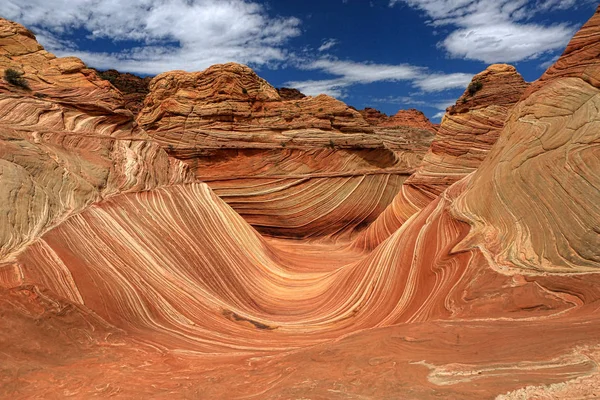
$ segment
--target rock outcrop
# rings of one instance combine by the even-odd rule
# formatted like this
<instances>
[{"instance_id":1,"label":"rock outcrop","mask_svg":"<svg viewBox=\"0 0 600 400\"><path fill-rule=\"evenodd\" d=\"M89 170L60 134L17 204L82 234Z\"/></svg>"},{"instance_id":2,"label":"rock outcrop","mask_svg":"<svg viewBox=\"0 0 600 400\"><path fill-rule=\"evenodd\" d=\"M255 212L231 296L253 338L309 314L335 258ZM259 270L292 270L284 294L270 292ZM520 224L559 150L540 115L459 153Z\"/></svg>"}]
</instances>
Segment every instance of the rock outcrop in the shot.
<instances>
[{"instance_id":1,"label":"rock outcrop","mask_svg":"<svg viewBox=\"0 0 600 400\"><path fill-rule=\"evenodd\" d=\"M134 124L131 112L122 108L123 96L91 71L63 66L82 64L73 59L57 59L42 50L22 26L0 19L0 68L21 70L30 89L0 82L0 233L0 347L2 354L0 398L171 397L229 399L329 398L510 399L535 398L594 398L600 385L600 289L600 208L600 74L600 8L570 43L562 58L538 81L528 87L510 66L493 66L477 76L472 87L445 116L435 141L415 175L422 180L402 185L423 194L412 215L401 224L377 222L367 229L378 245L359 237L354 245L332 241L325 228L336 221L318 209L326 191L340 196L331 201L345 214L357 216L357 205L371 211L380 201L370 176L395 176L391 170L420 145L421 129L405 128L404 142L367 129L363 118L329 97L301 99L295 129L286 129L272 110L286 109L277 91L243 67L234 64L209 68L212 78L199 74L166 73L155 79L142 116L147 132ZM272 164L250 165L266 155L275 159L276 150L290 159L276 171L300 173L320 169L367 182L370 190L349 190L327 175L325 185L292 183L286 200L269 196L273 191ZM278 229L292 219L298 232L322 232L306 241L265 236L250 224L252 215L235 212L241 206L225 196L226 185L246 205L248 195L237 192L241 183L267 197L252 206L260 219L268 209L285 216ZM280 136L298 134L303 144L290 154L286 146L255 156L237 144L258 131L264 147ZM230 145L233 152L188 175L187 165L200 158L201 139ZM327 155L308 149L324 137L343 138ZM313 114L320 103L333 107L329 125ZM247 177L224 177L227 170L253 172ZM168 148L178 134L185 139L180 150ZM185 160L186 164L166 155L161 146ZM350 135L356 135L351 146L341 147ZM507 84L505 97L493 93ZM208 175L208 184L197 181L201 173ZM350 198L357 191L366 199Z\"/></svg>"},{"instance_id":2,"label":"rock outcrop","mask_svg":"<svg viewBox=\"0 0 600 400\"><path fill-rule=\"evenodd\" d=\"M149 91L149 84L153 77L146 77L142 78L138 76L128 73L121 73L113 69L105 71L98 71L99 76L103 79L107 80L122 93L125 101L124 107L129 110L136 116L143 107L144 100Z\"/></svg>"},{"instance_id":3,"label":"rock outcrop","mask_svg":"<svg viewBox=\"0 0 600 400\"><path fill-rule=\"evenodd\" d=\"M293 88L287 88L283 87L281 88L277 88L277 91L280 96L282 100L299 100L305 98L306 96L298 90Z\"/></svg>"},{"instance_id":4,"label":"rock outcrop","mask_svg":"<svg viewBox=\"0 0 600 400\"><path fill-rule=\"evenodd\" d=\"M437 130L436 126L430 122L428 118L420 111L415 109L399 110L394 116L389 116L373 108L368 107L358 111L370 125L382 128L393 128L406 127L427 130L435 134Z\"/></svg>"},{"instance_id":5,"label":"rock outcrop","mask_svg":"<svg viewBox=\"0 0 600 400\"><path fill-rule=\"evenodd\" d=\"M379 123L378 126L383 127L396 127L400 126L409 127L428 130L434 133L437 131L434 126L429 120L421 111L414 109L409 109L407 110L399 110L395 115L390 117L386 120Z\"/></svg>"},{"instance_id":6,"label":"rock outcrop","mask_svg":"<svg viewBox=\"0 0 600 400\"><path fill-rule=\"evenodd\" d=\"M390 202L405 180L420 162L432 138L431 132L420 129L406 128L379 134L353 109L333 98L323 95L283 101L277 90L246 66L231 63L213 66L202 72L190 73L175 71L159 75L151 82L149 94L137 121L169 154L187 163L201 180L207 182L213 190L255 227L265 234L288 237L347 236L364 227L377 217Z\"/></svg>"},{"instance_id":7,"label":"rock outcrop","mask_svg":"<svg viewBox=\"0 0 600 400\"><path fill-rule=\"evenodd\" d=\"M509 113L527 89L528 85L514 67L503 64L495 64L475 76L469 86L453 107L449 107L438 130L435 138L417 171L405 181L400 192L395 198L392 204L362 235L357 244L369 248L376 246L395 231L414 214L435 199L450 186L476 170L485 158L497 140Z\"/></svg>"},{"instance_id":8,"label":"rock outcrop","mask_svg":"<svg viewBox=\"0 0 600 400\"><path fill-rule=\"evenodd\" d=\"M374 126L378 126L389 119L387 115L374 108L368 107L358 111L369 124Z\"/></svg>"},{"instance_id":9,"label":"rock outcrop","mask_svg":"<svg viewBox=\"0 0 600 400\"><path fill-rule=\"evenodd\" d=\"M185 164L170 157L140 129L136 127L131 112L123 108L123 98L119 92L76 58L57 58L43 49L36 41L34 35L18 24L0 18L0 71L13 70L22 72L29 90L0 79L0 193L0 261L18 251L45 231L93 203L122 192L146 190L154 187L188 181L192 178Z\"/></svg>"},{"instance_id":10,"label":"rock outcrop","mask_svg":"<svg viewBox=\"0 0 600 400\"><path fill-rule=\"evenodd\" d=\"M597 271L600 266L600 231L597 224L600 219L600 205L597 201L600 185L599 129L600 125L600 63L597 57L600 52L600 14L597 10L595 15L575 36L562 56L525 94L522 100L510 113L499 141L474 175L471 187L460 199L455 213L472 225L471 233L462 245L466 248L475 244L485 252L498 268L513 270L517 267L530 271L577 273L588 271Z\"/></svg>"}]
</instances>

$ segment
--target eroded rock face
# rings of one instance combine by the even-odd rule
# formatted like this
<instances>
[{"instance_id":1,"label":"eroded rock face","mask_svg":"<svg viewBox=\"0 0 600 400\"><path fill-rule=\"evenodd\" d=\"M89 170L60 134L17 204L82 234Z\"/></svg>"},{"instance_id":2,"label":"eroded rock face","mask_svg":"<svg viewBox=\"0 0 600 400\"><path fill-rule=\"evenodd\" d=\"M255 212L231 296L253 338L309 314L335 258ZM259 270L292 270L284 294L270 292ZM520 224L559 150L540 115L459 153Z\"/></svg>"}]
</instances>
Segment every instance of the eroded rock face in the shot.
<instances>
[{"instance_id":1,"label":"eroded rock face","mask_svg":"<svg viewBox=\"0 0 600 400\"><path fill-rule=\"evenodd\" d=\"M185 164L171 158L140 129L136 127L131 112L123 108L123 98L119 92L76 58L57 58L43 49L35 40L33 34L20 25L0 18L0 70L3 76L6 68L23 72L30 91L0 79L0 192L0 260L5 259L51 227L95 202L126 191L139 191L192 179Z\"/></svg>"},{"instance_id":2,"label":"eroded rock face","mask_svg":"<svg viewBox=\"0 0 600 400\"><path fill-rule=\"evenodd\" d=\"M377 126L382 123L388 120L389 117L385 114L374 108L368 107L358 111L368 123L374 126Z\"/></svg>"},{"instance_id":3,"label":"eroded rock face","mask_svg":"<svg viewBox=\"0 0 600 400\"><path fill-rule=\"evenodd\" d=\"M454 106L449 107L444 117L430 148L416 172L407 179L392 204L362 236L360 244L369 247L376 246L391 234L416 212L438 197L443 191L478 168L498 139L508 114L521 97L528 85L514 67L503 64L496 64L489 67L484 71L476 75L467 89Z\"/></svg>"},{"instance_id":4,"label":"eroded rock face","mask_svg":"<svg viewBox=\"0 0 600 400\"><path fill-rule=\"evenodd\" d=\"M455 212L472 225L471 233L464 246L478 244L499 268L507 268L512 271L515 266L531 271L568 272L598 271L600 264L599 201L588 201L598 198L600 185L600 139L598 134L600 125L600 63L596 56L600 51L600 16L598 12L577 34L557 62L526 92L522 101L511 111L499 141L474 175L472 185L460 200ZM487 201L480 201L483 195Z\"/></svg>"},{"instance_id":5,"label":"eroded rock face","mask_svg":"<svg viewBox=\"0 0 600 400\"><path fill-rule=\"evenodd\" d=\"M373 108L368 107L358 111L368 123L374 126L385 128L390 128L409 127L431 131L434 135L437 130L436 126L430 122L428 118L420 111L415 109L399 110L394 116L389 116Z\"/></svg>"},{"instance_id":6,"label":"eroded rock face","mask_svg":"<svg viewBox=\"0 0 600 400\"><path fill-rule=\"evenodd\" d=\"M129 110L136 116L143 107L144 100L149 91L149 84L153 77L146 77L142 78L138 76L128 73L121 73L113 69L105 71L98 71L99 76L103 79L107 80L122 92L125 102L124 107Z\"/></svg>"},{"instance_id":7,"label":"eroded rock face","mask_svg":"<svg viewBox=\"0 0 600 400\"><path fill-rule=\"evenodd\" d=\"M432 137L428 131L406 128L380 133L375 131L354 109L329 96L305 97L298 100L283 100L275 89L246 66L232 63L211 67L203 72L191 73L176 71L159 75L151 82L149 95L137 121L169 154L186 162L200 179L208 183L212 189L262 233L288 237L347 236L370 223L391 201L403 182L419 163Z\"/></svg>"},{"instance_id":8,"label":"eroded rock face","mask_svg":"<svg viewBox=\"0 0 600 400\"><path fill-rule=\"evenodd\" d=\"M293 88L287 88L283 87L281 88L277 88L277 91L280 96L282 100L297 100L305 98L306 96L298 90Z\"/></svg>"},{"instance_id":9,"label":"eroded rock face","mask_svg":"<svg viewBox=\"0 0 600 400\"><path fill-rule=\"evenodd\" d=\"M394 127L403 126L416 128L428 130L434 133L437 131L434 126L429 120L421 111L414 109L409 109L407 110L399 110L395 115L390 117L386 120L381 122L378 126L383 127Z\"/></svg>"},{"instance_id":10,"label":"eroded rock face","mask_svg":"<svg viewBox=\"0 0 600 400\"><path fill-rule=\"evenodd\" d=\"M599 115L598 61L587 56L600 53L600 11L575 38L558 65L572 65L553 78L546 77L524 93L514 106L485 104L476 95L494 97L483 87L464 102L473 102L473 109L446 115L429 157L440 157L441 171L451 166L462 177L455 182L433 180L424 197L442 191L386 237L391 225L373 225L382 241L376 248L332 242L325 234L313 240L286 240L261 234L204 182L190 182L165 164L183 166L150 141L144 130L131 128L131 113L120 108L119 95L111 87L98 91L82 75L60 77L54 89L45 88L34 74L25 75L33 91L45 89L49 96L41 101L20 89L2 84L0 95L0 145L8 149L1 157L10 168L0 174L0 193L9 193L0 214L13 218L0 232L10 232L9 252L0 265L0 347L3 355L0 396L9 398L104 397L168 397L234 399L331 398L390 398L451 399L594 398L600 383L600 319L596 308L600 298L598 229L600 196ZM382 159L379 153L358 155L355 147L332 150L325 160L301 147L296 154L279 149L292 163L352 174L352 165L374 164L385 173L361 172L363 181L372 175L394 175L387 169L405 154L391 145L418 147L420 130L409 130L403 141L373 133L396 158ZM288 220L305 209L317 219L312 230L333 222L315 210L320 190L291 184ZM244 181L230 179L232 194L242 181L269 196L273 184L261 185L260 173L271 168L267 162ZM240 170L250 168L248 149L236 149L238 158L214 164L219 175L238 163ZM350 215L356 202L341 184L336 206ZM188 87L177 96L170 95L163 101L165 109L176 110L175 100L201 95ZM85 102L63 102L66 82L74 82ZM493 146L488 141L495 119L505 108L507 117ZM171 134L167 120L180 124L175 111L156 120L157 131ZM516 74L508 66L494 66L476 78L507 74ZM27 59L8 56L0 61L30 71ZM221 87L240 88L227 77L212 83L217 98ZM270 207L277 209L278 198L255 203L257 214ZM55 205L60 204L51 223L38 217ZM53 161L35 164L27 148ZM102 106L86 112L87 100L96 97ZM245 132L230 120L237 130L218 132L241 138ZM10 43L22 41L34 49L26 32ZM434 168L423 163L421 172L436 177ZM584 69L571 59L578 48ZM38 186L26 193L19 191L30 181ZM31 204L41 200L45 207L22 206L28 198ZM458 151L458 144L473 147L472 153ZM307 153L315 157L314 167L304 159ZM379 203L373 191L361 195ZM328 128L321 131L344 135L338 128ZM115 179L95 179L104 172ZM219 108L232 100L215 100ZM267 127L264 136L275 134Z\"/></svg>"}]
</instances>

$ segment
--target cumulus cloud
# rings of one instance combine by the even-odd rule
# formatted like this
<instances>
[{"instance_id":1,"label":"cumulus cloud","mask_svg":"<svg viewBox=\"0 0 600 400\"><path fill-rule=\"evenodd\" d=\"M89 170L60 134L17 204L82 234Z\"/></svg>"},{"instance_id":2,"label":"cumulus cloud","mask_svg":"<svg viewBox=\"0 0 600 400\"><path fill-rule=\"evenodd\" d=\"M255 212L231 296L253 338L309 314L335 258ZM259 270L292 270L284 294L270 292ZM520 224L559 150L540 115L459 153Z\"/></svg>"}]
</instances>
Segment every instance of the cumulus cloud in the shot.
<instances>
[{"instance_id":1,"label":"cumulus cloud","mask_svg":"<svg viewBox=\"0 0 600 400\"><path fill-rule=\"evenodd\" d=\"M285 86L291 86L297 88L308 95L328 94L335 97L343 97L346 92L344 89L357 84L368 84L376 82L394 82L405 81L424 92L437 92L450 89L465 88L474 74L460 73L445 74L441 73L433 73L426 68L407 64L390 65L365 62L361 63L352 61L345 61L326 57L313 61L299 63L299 68L320 71L336 77L332 79L287 82Z\"/></svg>"},{"instance_id":2,"label":"cumulus cloud","mask_svg":"<svg viewBox=\"0 0 600 400\"><path fill-rule=\"evenodd\" d=\"M0 4L0 14L9 19L15 20L34 30L42 44L59 55L76 55L89 64L101 68L115 68L138 73L153 74L174 69L200 70L216 63L234 61L262 66L287 60L287 53L284 46L289 39L300 34L300 20L293 17L271 17L260 3L246 0L145 0L133 1L109 0L29 0L25 3L21 0L3 0ZM79 30L88 31L88 39L109 39L115 42L127 42L128 47L121 51L101 53L97 52L79 51L75 43L63 40L70 34ZM131 49L131 40L138 45Z\"/></svg>"},{"instance_id":3,"label":"cumulus cloud","mask_svg":"<svg viewBox=\"0 0 600 400\"><path fill-rule=\"evenodd\" d=\"M576 4L575 0L402 0L390 0L390 6L403 3L411 7L422 10L430 18L429 23L434 26L448 26L454 29L439 45L453 57L482 61L486 63L503 62L514 62L536 58L563 49L575 32L575 27L567 23L549 24L545 25L529 22L531 17L541 12L567 8Z\"/></svg>"}]
</instances>

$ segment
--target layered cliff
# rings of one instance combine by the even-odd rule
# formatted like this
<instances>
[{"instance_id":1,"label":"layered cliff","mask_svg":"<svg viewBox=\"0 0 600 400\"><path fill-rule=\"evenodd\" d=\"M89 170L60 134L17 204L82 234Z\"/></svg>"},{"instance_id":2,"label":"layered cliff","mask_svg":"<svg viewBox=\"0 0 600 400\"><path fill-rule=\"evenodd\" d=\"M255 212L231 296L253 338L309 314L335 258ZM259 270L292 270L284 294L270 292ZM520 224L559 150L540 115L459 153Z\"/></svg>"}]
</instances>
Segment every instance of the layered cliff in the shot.
<instances>
[{"instance_id":1,"label":"layered cliff","mask_svg":"<svg viewBox=\"0 0 600 400\"><path fill-rule=\"evenodd\" d=\"M295 100L282 100L277 90L245 66L231 63L212 67L199 73L171 72L159 75L151 82L149 94L137 121L169 154L186 162L200 179L208 183L214 191L262 233L286 237L347 236L374 220L391 201L403 182L420 162L432 137L431 133L422 129L405 128L391 132L378 133L353 109L330 96L305 97Z\"/></svg>"},{"instance_id":2,"label":"layered cliff","mask_svg":"<svg viewBox=\"0 0 600 400\"><path fill-rule=\"evenodd\" d=\"M136 127L131 112L123 108L123 98L119 92L76 58L58 58L47 52L37 43L33 34L18 24L0 18L0 68L3 76L8 69L23 75L19 78L26 83L17 85L4 79L0 81L0 197L0 260L5 259L48 229L95 202L125 191L139 191L192 179L185 164L171 158L140 129Z\"/></svg>"},{"instance_id":3,"label":"layered cliff","mask_svg":"<svg viewBox=\"0 0 600 400\"><path fill-rule=\"evenodd\" d=\"M471 187L461 198L455 213L472 225L470 236L465 240L464 247L476 245L483 250L498 268L513 270L514 266L531 271L554 272L571 272L598 271L600 242L598 223L600 216L600 204L595 200L599 193L600 148L598 108L600 104L600 64L596 56L600 53L600 15L597 11L595 16L575 35L565 52L545 74L526 91L522 99L509 115L502 134L496 145L474 175Z\"/></svg>"},{"instance_id":4,"label":"layered cliff","mask_svg":"<svg viewBox=\"0 0 600 400\"><path fill-rule=\"evenodd\" d=\"M477 74L454 106L449 107L433 141L420 166L405 182L391 205L360 238L356 245L372 248L390 235L414 214L435 199L446 189L477 169L497 140L509 113L522 96L528 85L514 67L502 64L496 64Z\"/></svg>"}]
</instances>

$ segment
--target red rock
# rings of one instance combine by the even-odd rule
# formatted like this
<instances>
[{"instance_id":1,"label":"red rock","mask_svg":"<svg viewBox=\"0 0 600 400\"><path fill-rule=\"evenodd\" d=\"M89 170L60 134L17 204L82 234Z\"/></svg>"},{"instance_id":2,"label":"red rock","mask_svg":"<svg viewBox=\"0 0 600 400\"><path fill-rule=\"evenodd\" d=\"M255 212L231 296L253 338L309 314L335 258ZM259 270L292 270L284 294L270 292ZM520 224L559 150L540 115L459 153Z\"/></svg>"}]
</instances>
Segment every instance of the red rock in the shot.
<instances>
[{"instance_id":1,"label":"red rock","mask_svg":"<svg viewBox=\"0 0 600 400\"><path fill-rule=\"evenodd\" d=\"M350 236L373 221L391 201L403 182L421 160L432 137L429 133L410 128L382 132L376 131L353 109L330 96L305 97L298 100L283 100L275 89L246 66L231 63L211 67L203 72L189 73L178 71L161 74L152 81L145 105L137 121L169 154L186 162L201 180L207 182L213 190L257 229L274 236L291 237Z\"/></svg>"},{"instance_id":2,"label":"red rock","mask_svg":"<svg viewBox=\"0 0 600 400\"><path fill-rule=\"evenodd\" d=\"M280 96L282 100L299 100L305 98L306 96L298 90L293 88L287 88L283 87L281 88L277 88L277 91Z\"/></svg>"},{"instance_id":3,"label":"red rock","mask_svg":"<svg viewBox=\"0 0 600 400\"><path fill-rule=\"evenodd\" d=\"M0 18L0 71L11 69L22 71L30 91L0 79L0 193L0 259L8 258L33 241L45 231L96 202L123 192L146 190L155 187L192 180L184 163L170 157L135 125L132 113L123 108L123 96L75 57L57 58L44 50L35 40L34 34L17 24Z\"/></svg>"},{"instance_id":4,"label":"red rock","mask_svg":"<svg viewBox=\"0 0 600 400\"><path fill-rule=\"evenodd\" d=\"M379 126L382 122L387 121L389 117L385 114L373 108L367 107L362 110L359 110L359 112L368 123L374 126Z\"/></svg>"},{"instance_id":5,"label":"red rock","mask_svg":"<svg viewBox=\"0 0 600 400\"><path fill-rule=\"evenodd\" d=\"M398 111L395 115L390 117L386 120L378 124L378 126L383 127L393 127L404 126L428 130L435 134L436 130L433 125L429 120L422 112L415 109L410 109L406 110L402 110Z\"/></svg>"},{"instance_id":6,"label":"red rock","mask_svg":"<svg viewBox=\"0 0 600 400\"><path fill-rule=\"evenodd\" d=\"M23 69L33 91L44 90L48 98L36 99L27 91L2 82L0 96L1 206L0 302L1 398L117 397L132 398L174 397L223 399L352 398L389 398L450 399L594 398L600 382L599 286L600 156L600 89L594 85L596 64L585 55L599 52L600 12L575 37L568 49L582 49L583 73L570 50L556 63L566 68L523 92L506 89L515 100L496 105L492 82L520 82L513 68L495 65L477 77L488 83L444 117L435 143L419 170L425 199L439 193L388 235L389 226L375 224L378 247L333 243L322 236L308 240L275 239L262 235L220 197L206 184L192 181L182 164L167 156L142 128L133 128L132 112L121 109L120 94L109 85L95 90L95 74L83 75L74 59L46 64L38 59L32 35L19 26L0 20L1 29L13 32L0 60L0 66ZM237 141L254 130L264 132L265 143L278 132L258 122L220 121L217 113L231 103L229 115L241 115L244 93L264 103L291 103L269 98L273 91L256 79L242 95L235 67L227 74L216 74L197 92L174 78L156 90L176 90L152 105L161 93L147 96L145 120L163 146L182 127L181 135L189 133L175 111L192 109L184 115L196 120L193 97L208 120L195 121L189 130L223 143L229 134ZM333 202L348 215L356 211L352 192L330 181L321 188L291 184L288 220L304 213L314 216L313 230L333 222L317 212L325 191L341 194ZM376 164L359 179L374 175L393 176L382 163L378 147L369 155L367 135L377 138L399 159L415 152L392 150L389 143L418 148L424 129L358 131L364 164ZM284 153L298 164L352 173L358 154L333 148L327 160L306 158L306 147L298 153ZM219 160L213 164L222 183L228 167L250 168L243 148L235 161ZM347 135L330 123L329 128L304 129L305 147L321 135ZM242 182L269 195L273 184L261 186L258 177L270 168L267 163ZM254 204L259 213L272 206L282 216L276 197ZM362 129L361 119L351 112L340 119ZM46 70L56 75L55 85L45 86ZM459 176L443 179L443 170L454 168ZM309 101L343 107L332 98ZM233 194L241 178L231 177ZM411 132L400 141L393 132ZM311 121L314 115L300 115L300 122ZM87 112L93 98L99 105Z\"/></svg>"},{"instance_id":7,"label":"red rock","mask_svg":"<svg viewBox=\"0 0 600 400\"><path fill-rule=\"evenodd\" d=\"M143 107L144 100L149 91L149 84L153 77L148 77L142 78L129 73L121 73L113 69L105 71L98 71L99 76L103 79L107 80L117 88L124 96L125 103L124 107L129 110L136 116Z\"/></svg>"},{"instance_id":8,"label":"red rock","mask_svg":"<svg viewBox=\"0 0 600 400\"><path fill-rule=\"evenodd\" d=\"M521 97L528 85L512 66L496 63L474 77L470 86L477 82L481 84L481 88L471 94L468 88L455 105L448 108L430 148L416 172L407 179L393 202L361 236L355 244L369 248L375 247L399 228L415 213L435 199L453 184L477 169L498 139L508 114Z\"/></svg>"}]
</instances>

